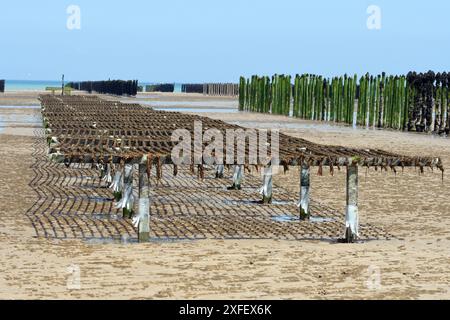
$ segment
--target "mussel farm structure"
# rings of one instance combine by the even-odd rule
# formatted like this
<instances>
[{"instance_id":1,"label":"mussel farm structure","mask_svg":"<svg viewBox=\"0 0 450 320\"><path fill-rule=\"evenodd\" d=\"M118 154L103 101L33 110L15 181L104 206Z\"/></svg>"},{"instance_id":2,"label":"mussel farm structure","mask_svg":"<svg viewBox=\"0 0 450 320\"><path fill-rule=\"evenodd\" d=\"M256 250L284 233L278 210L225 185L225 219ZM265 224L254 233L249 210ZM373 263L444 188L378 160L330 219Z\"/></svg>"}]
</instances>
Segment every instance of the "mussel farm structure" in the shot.
<instances>
[{"instance_id":1,"label":"mussel farm structure","mask_svg":"<svg viewBox=\"0 0 450 320\"><path fill-rule=\"evenodd\" d=\"M202 84L182 84L182 92L187 93L198 93L211 96L222 96L237 97L239 94L239 84L229 83L206 83Z\"/></svg>"},{"instance_id":2,"label":"mussel farm structure","mask_svg":"<svg viewBox=\"0 0 450 320\"><path fill-rule=\"evenodd\" d=\"M307 74L297 75L293 78L289 75L275 75L271 77L255 75L248 79L241 76L239 90L239 110L275 114L295 117L308 120L341 123L369 128L383 128L414 132L423 132L449 135L450 131L450 72L436 73L430 71L426 73L410 72L406 75L387 75L383 73L379 75L366 74L360 77L356 75L327 78L319 75Z\"/></svg>"},{"instance_id":3,"label":"mussel farm structure","mask_svg":"<svg viewBox=\"0 0 450 320\"><path fill-rule=\"evenodd\" d=\"M122 211L114 228L130 230L136 228L139 241L147 242L153 232L163 237L202 238L212 234L220 238L246 238L248 230L266 239L274 236L301 239L311 237L318 233L337 238L345 233L345 241L352 242L358 239L360 228L358 214L358 169L362 167L388 169L408 167L445 169L439 157L411 157L373 149L357 149L335 146L321 145L280 133L277 137L279 167L287 170L289 166L298 166L301 173L298 179L301 191L299 196L294 196L295 208L291 218L297 217L297 222L290 229L275 219L284 217L272 216L280 212L272 202L279 199L288 200L292 196L273 185L272 175L275 165L272 150L266 163L259 159L256 164L249 161L250 140L246 139L243 146L234 140L223 139L223 147L235 150L244 147L246 156L244 160L225 164L219 161L212 164L203 158L198 164L175 164L172 158L174 147L178 145L178 139L173 139L174 131L181 130L194 138L197 129L196 123L202 123L201 134L212 128L224 133L228 130L244 130L245 128L204 117L174 112L156 111L144 106L103 100L95 96L40 96L49 163L43 160L45 174L37 174L37 179L41 178L51 182L52 176L57 176L56 182L52 182L39 192L47 194L35 208L35 212L45 207L51 214L29 217L41 234L63 236L69 234L96 234L90 224L84 222L89 219L94 220L102 235L114 231L99 218L99 210L108 211L111 205L102 200L100 208L85 204L80 199L91 199L107 192L115 199L115 207ZM333 216L334 222L322 227L308 223L317 205L310 197L310 175L313 167L317 167L320 175L323 169L347 168L347 204L345 214ZM259 189L262 185L259 203L249 201L255 194L243 184L243 174L251 167L263 172L263 181L248 178L244 181ZM94 189L94 182L85 177L93 170L100 174L99 183L111 189ZM56 203L54 198L58 188L66 190L67 198ZM233 171L232 182L224 182L224 166ZM381 233L370 227L365 227L364 232L377 238ZM275 144L272 131L269 139L260 143L259 147ZM57 213L66 208L71 212L60 218ZM85 181L77 186L72 183L80 180ZM217 215L225 209L227 216ZM207 189L197 190L206 184ZM199 148L194 141L192 148ZM82 195L75 193L75 186ZM84 211L74 215L72 211ZM160 207L154 207L157 200ZM93 195L88 190L96 190Z\"/></svg>"},{"instance_id":4,"label":"mussel farm structure","mask_svg":"<svg viewBox=\"0 0 450 320\"><path fill-rule=\"evenodd\" d=\"M67 87L77 90L86 91L90 93L94 92L102 94L109 94L121 96L124 95L133 96L137 96L138 86L138 80L127 80L129 81L121 80L108 80L106 81L92 81L74 82L68 83Z\"/></svg>"},{"instance_id":5,"label":"mussel farm structure","mask_svg":"<svg viewBox=\"0 0 450 320\"><path fill-rule=\"evenodd\" d=\"M181 93L194 93L206 95L211 96L236 97L239 95L239 84L229 83L206 83L202 84L181 84ZM170 93L175 92L175 84L163 84L145 85L145 92L159 92Z\"/></svg>"}]
</instances>

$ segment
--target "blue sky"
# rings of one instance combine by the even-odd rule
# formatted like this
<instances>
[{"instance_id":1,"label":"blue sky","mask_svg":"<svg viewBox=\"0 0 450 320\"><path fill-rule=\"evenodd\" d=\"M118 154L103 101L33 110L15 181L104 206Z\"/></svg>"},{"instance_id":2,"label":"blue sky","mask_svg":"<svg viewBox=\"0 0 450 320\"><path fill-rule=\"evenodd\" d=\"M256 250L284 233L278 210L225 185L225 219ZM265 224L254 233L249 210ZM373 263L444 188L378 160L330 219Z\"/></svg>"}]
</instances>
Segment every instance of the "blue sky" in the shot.
<instances>
[{"instance_id":1,"label":"blue sky","mask_svg":"<svg viewBox=\"0 0 450 320\"><path fill-rule=\"evenodd\" d=\"M2 0L0 7L0 78L44 80L59 79L61 73L65 73L68 80L95 80L111 78L133 79L155 82L181 82L236 81L240 75L284 73L314 73L329 76L347 73L405 73L411 70L424 71L431 69L437 71L450 70L450 28L448 24L450 2L445 0L340 0L228 0L224 1L202 0L173 0L167 1L139 0L117 1L95 0L42 0L38 1ZM81 8L81 30L67 30L67 6L74 4ZM368 6L373 4L381 7L381 30L369 30L366 25Z\"/></svg>"}]
</instances>

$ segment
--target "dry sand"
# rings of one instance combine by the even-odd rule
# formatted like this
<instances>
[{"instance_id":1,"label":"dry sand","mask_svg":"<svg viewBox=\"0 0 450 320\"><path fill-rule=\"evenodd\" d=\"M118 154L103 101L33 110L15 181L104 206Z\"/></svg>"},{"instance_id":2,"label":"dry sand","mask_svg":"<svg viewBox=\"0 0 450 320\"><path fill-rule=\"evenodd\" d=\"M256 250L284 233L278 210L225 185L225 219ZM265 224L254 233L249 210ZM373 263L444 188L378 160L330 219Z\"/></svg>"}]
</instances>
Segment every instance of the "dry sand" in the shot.
<instances>
[{"instance_id":1,"label":"dry sand","mask_svg":"<svg viewBox=\"0 0 450 320\"><path fill-rule=\"evenodd\" d=\"M349 245L315 241L239 240L210 240L150 243L141 245L131 244L88 244L83 241L40 239L34 237L34 230L24 214L36 200L36 194L28 185L33 178L32 163L33 129L39 126L38 110L0 108L0 116L9 118L0 129L0 153L2 159L0 193L0 299L84 298L129 299L227 298L234 299L353 299L450 299L450 190L447 176L442 184L440 173L427 170L421 177L414 168L398 174L361 170L360 204L362 221L381 226L396 236L398 240L378 241ZM450 139L429 136L385 131L355 130L343 127L335 127L282 117L252 114L211 113L212 117L252 127L272 127L289 128L282 131L317 142L349 146L377 148L408 154L438 155L442 157L445 165L450 165ZM345 203L345 172L337 172L333 178L326 172L323 177L312 175L312 197L343 211ZM0 105L20 105L37 104L37 93L21 93L16 96L9 93L0 97ZM276 181L294 192L298 191L298 173L293 170L286 175L277 176ZM164 95L164 99L181 102L186 96L173 96L169 98ZM80 282L73 281L79 269Z\"/></svg>"}]
</instances>

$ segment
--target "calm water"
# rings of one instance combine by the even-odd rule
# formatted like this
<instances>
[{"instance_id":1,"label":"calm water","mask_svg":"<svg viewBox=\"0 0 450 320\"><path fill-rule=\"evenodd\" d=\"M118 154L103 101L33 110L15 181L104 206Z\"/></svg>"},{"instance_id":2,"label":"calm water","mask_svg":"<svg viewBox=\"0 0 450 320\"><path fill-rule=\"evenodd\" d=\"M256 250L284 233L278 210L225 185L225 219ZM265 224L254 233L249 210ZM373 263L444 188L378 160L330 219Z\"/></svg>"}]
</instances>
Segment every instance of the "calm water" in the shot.
<instances>
[{"instance_id":1,"label":"calm water","mask_svg":"<svg viewBox=\"0 0 450 320\"><path fill-rule=\"evenodd\" d=\"M28 90L26 91L32 90L36 91L45 90L46 87L61 87L61 80L6 80L5 87L5 91L21 91ZM175 83L175 87L174 92L181 92L181 83ZM154 84L156 83L143 82L138 84L143 86L148 85ZM71 81L64 82L67 83Z\"/></svg>"},{"instance_id":2,"label":"calm water","mask_svg":"<svg viewBox=\"0 0 450 320\"><path fill-rule=\"evenodd\" d=\"M182 84L180 83L171 83L174 84L174 92L177 93L181 93L182 91ZM139 82L139 85L144 87L148 85L158 85L162 83L143 82Z\"/></svg>"},{"instance_id":3,"label":"calm water","mask_svg":"<svg viewBox=\"0 0 450 320\"><path fill-rule=\"evenodd\" d=\"M45 90L46 87L60 87L61 85L61 81L54 81L48 80L50 81L26 80L6 80L5 87L5 91L14 91L35 90L33 91Z\"/></svg>"}]
</instances>

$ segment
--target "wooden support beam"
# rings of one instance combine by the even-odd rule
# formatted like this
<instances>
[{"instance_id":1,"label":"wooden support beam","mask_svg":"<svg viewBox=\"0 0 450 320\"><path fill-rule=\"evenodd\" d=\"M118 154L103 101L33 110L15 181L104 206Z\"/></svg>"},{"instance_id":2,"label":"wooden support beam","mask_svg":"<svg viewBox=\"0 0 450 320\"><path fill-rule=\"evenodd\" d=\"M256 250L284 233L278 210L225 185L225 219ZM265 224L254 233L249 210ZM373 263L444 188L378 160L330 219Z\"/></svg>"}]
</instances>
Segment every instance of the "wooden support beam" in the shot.
<instances>
[{"instance_id":1,"label":"wooden support beam","mask_svg":"<svg viewBox=\"0 0 450 320\"><path fill-rule=\"evenodd\" d=\"M150 238L150 198L149 192L150 182L148 181L146 160L139 164L139 196L138 229L138 238L139 242L148 242Z\"/></svg>"},{"instance_id":2,"label":"wooden support beam","mask_svg":"<svg viewBox=\"0 0 450 320\"><path fill-rule=\"evenodd\" d=\"M138 185L139 187L138 192L139 198L140 198L147 196L148 198L148 193L146 187L147 183L146 183L148 179L146 179L147 177L147 167L146 163L140 163L138 167L138 172L139 180Z\"/></svg>"},{"instance_id":3,"label":"wooden support beam","mask_svg":"<svg viewBox=\"0 0 450 320\"><path fill-rule=\"evenodd\" d=\"M300 220L308 220L310 217L310 166L307 164L303 164L300 168L300 200L298 206L299 206Z\"/></svg>"},{"instance_id":4,"label":"wooden support beam","mask_svg":"<svg viewBox=\"0 0 450 320\"><path fill-rule=\"evenodd\" d=\"M97 165L97 167L99 171L99 181L98 185L101 186L103 180L106 172L105 167L106 165L102 163L101 163Z\"/></svg>"},{"instance_id":5,"label":"wooden support beam","mask_svg":"<svg viewBox=\"0 0 450 320\"><path fill-rule=\"evenodd\" d=\"M263 169L263 185L260 192L263 197L263 201L262 199L263 204L268 204L272 203L273 187L273 170L271 165Z\"/></svg>"},{"instance_id":6,"label":"wooden support beam","mask_svg":"<svg viewBox=\"0 0 450 320\"><path fill-rule=\"evenodd\" d=\"M113 191L114 198L116 202L119 202L122 197L123 187L123 170L121 170L120 165L116 165L116 170L112 183L110 187Z\"/></svg>"},{"instance_id":7,"label":"wooden support beam","mask_svg":"<svg viewBox=\"0 0 450 320\"><path fill-rule=\"evenodd\" d=\"M112 164L110 164L106 163L105 165L104 163L104 169L102 175L101 173L102 178L101 181L105 182L105 186L108 187L110 187L112 180L111 172L112 168Z\"/></svg>"},{"instance_id":8,"label":"wooden support beam","mask_svg":"<svg viewBox=\"0 0 450 320\"><path fill-rule=\"evenodd\" d=\"M215 170L215 177L216 179L220 179L224 178L224 165L216 165Z\"/></svg>"},{"instance_id":9,"label":"wooden support beam","mask_svg":"<svg viewBox=\"0 0 450 320\"><path fill-rule=\"evenodd\" d=\"M432 99L432 117L429 129L429 132L432 133L436 131L436 101L433 97Z\"/></svg>"},{"instance_id":10,"label":"wooden support beam","mask_svg":"<svg viewBox=\"0 0 450 320\"><path fill-rule=\"evenodd\" d=\"M346 242L351 243L355 242L359 235L359 228L358 205L358 166L355 164L347 166L347 192L346 200L347 204L346 211L346 222L345 238Z\"/></svg>"},{"instance_id":11,"label":"wooden support beam","mask_svg":"<svg viewBox=\"0 0 450 320\"><path fill-rule=\"evenodd\" d=\"M233 181L233 185L227 189L231 190L241 190L241 185L243 177L244 169L244 165L235 165L234 168Z\"/></svg>"},{"instance_id":12,"label":"wooden support beam","mask_svg":"<svg viewBox=\"0 0 450 320\"><path fill-rule=\"evenodd\" d=\"M129 189L130 185L132 191L133 181L133 165L131 164L127 164L124 166L123 177L123 182L124 184L122 190L123 190L122 195L122 200L124 196L125 197L130 196L126 194ZM133 212L132 208L123 207L123 217L126 218L132 218Z\"/></svg>"}]
</instances>

